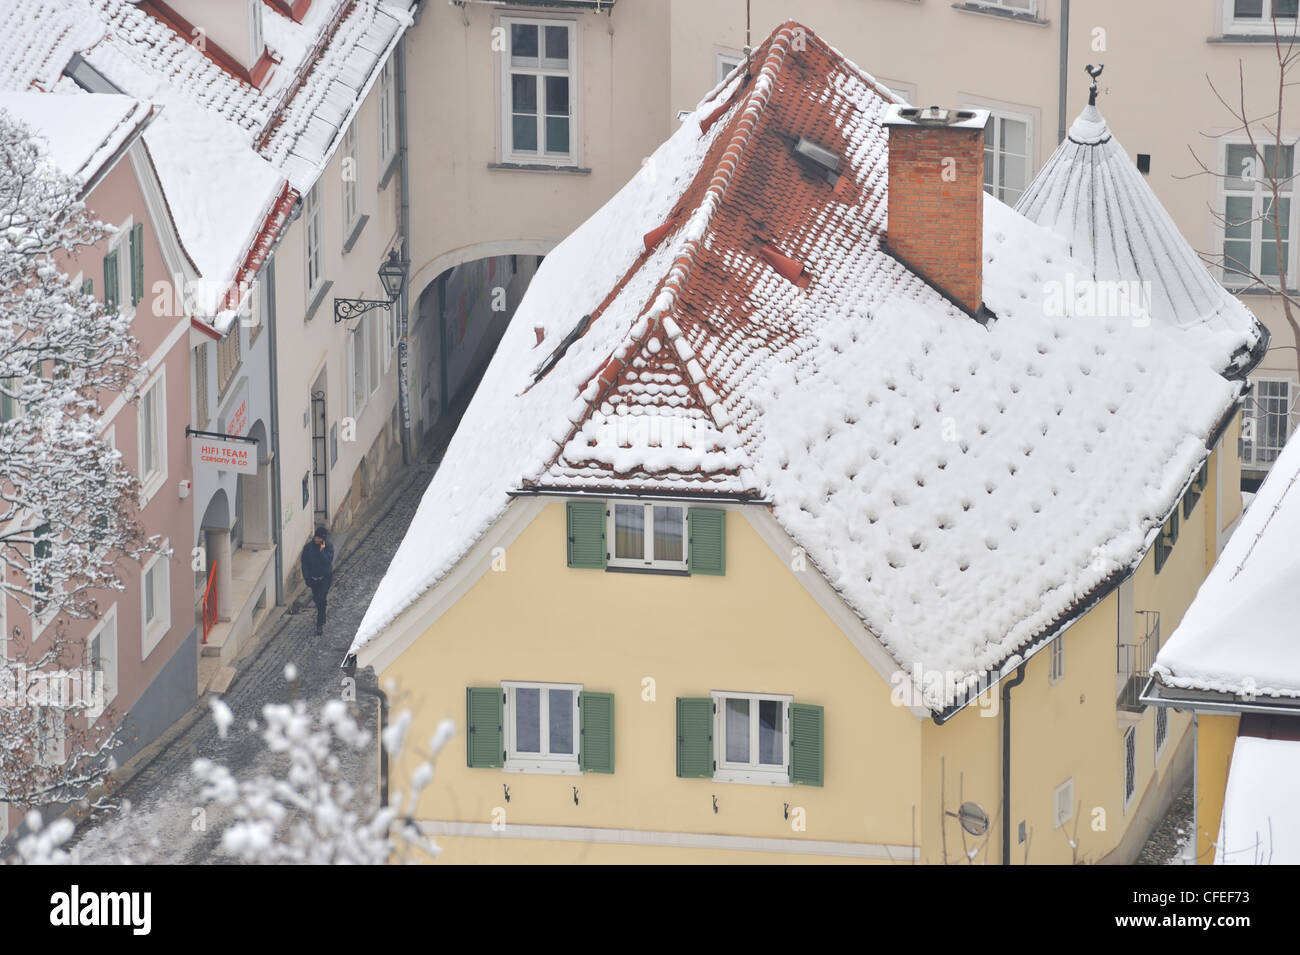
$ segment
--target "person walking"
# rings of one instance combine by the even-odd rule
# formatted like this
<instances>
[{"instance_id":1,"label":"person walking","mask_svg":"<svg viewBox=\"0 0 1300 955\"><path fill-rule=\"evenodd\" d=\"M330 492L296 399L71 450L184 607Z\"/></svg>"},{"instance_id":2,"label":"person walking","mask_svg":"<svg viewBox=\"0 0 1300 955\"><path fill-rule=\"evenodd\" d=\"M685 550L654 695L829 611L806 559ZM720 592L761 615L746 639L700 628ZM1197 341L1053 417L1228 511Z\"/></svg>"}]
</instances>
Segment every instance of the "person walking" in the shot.
<instances>
[{"instance_id":1,"label":"person walking","mask_svg":"<svg viewBox=\"0 0 1300 955\"><path fill-rule=\"evenodd\" d=\"M301 563L304 580L311 591L317 609L316 632L318 636L322 634L326 617L326 599L332 580L332 565L334 557L334 548L332 543L328 542L328 532L324 526L318 526L312 539L304 545L301 555Z\"/></svg>"}]
</instances>

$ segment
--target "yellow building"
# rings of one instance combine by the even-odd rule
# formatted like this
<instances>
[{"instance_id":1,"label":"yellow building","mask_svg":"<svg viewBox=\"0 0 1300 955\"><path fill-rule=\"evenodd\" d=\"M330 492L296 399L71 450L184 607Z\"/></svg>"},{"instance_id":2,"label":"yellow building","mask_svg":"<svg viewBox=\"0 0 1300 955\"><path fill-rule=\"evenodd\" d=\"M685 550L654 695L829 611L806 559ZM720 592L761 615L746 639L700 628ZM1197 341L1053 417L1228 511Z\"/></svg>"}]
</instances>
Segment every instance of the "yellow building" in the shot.
<instances>
[{"instance_id":1,"label":"yellow building","mask_svg":"<svg viewBox=\"0 0 1300 955\"><path fill-rule=\"evenodd\" d=\"M1236 423L1244 376L1268 342L1258 323L1207 275L1091 106L1014 210L984 194L985 110L914 110L800 24L786 23L708 96L626 187L548 256L519 308L359 629L347 662L373 669L413 716L414 740L451 715L460 728L414 814L453 862L822 861L1029 863L1131 860L1191 757L1189 720L1137 699L1164 630L1176 625L1240 510ZM396 791L413 764L393 767Z\"/></svg>"},{"instance_id":2,"label":"yellow building","mask_svg":"<svg viewBox=\"0 0 1300 955\"><path fill-rule=\"evenodd\" d=\"M1294 625L1300 610L1300 571L1295 542L1300 530L1300 500L1294 487L1300 478L1300 443L1292 441L1284 448L1232 538L1157 660L1144 700L1193 717L1196 758L1194 860L1202 864L1300 864L1300 828L1295 815L1300 802L1300 645Z\"/></svg>"}]
</instances>

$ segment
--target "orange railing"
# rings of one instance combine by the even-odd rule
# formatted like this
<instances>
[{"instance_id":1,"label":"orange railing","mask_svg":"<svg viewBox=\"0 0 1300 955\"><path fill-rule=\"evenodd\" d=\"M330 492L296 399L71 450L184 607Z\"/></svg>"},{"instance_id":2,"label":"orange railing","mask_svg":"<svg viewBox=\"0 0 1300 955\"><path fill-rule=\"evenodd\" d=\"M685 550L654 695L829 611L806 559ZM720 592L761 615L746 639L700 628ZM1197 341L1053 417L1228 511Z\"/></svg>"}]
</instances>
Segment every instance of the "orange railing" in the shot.
<instances>
[{"instance_id":1,"label":"orange railing","mask_svg":"<svg viewBox=\"0 0 1300 955\"><path fill-rule=\"evenodd\" d=\"M209 634L217 619L218 594L217 587L217 562L214 561L209 569L207 582L202 600L202 642L206 643Z\"/></svg>"}]
</instances>

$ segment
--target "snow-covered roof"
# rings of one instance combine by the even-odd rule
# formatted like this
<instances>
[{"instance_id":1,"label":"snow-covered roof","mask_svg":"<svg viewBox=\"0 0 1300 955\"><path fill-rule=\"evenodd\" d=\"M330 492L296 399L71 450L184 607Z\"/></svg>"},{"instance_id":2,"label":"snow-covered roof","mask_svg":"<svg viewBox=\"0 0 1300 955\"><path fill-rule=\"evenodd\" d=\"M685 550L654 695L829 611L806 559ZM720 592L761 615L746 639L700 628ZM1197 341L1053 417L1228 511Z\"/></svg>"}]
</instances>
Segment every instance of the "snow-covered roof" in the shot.
<instances>
[{"instance_id":1,"label":"snow-covered roof","mask_svg":"<svg viewBox=\"0 0 1300 955\"><path fill-rule=\"evenodd\" d=\"M263 33L266 45L278 59L260 88L230 71L218 59L141 6L126 0L11 0L15 8L4 14L18 33L0 40L0 86L21 89L34 80L76 90L70 78L57 79L73 53L123 93L165 107L144 138L184 248L203 279L195 291L196 308L224 332L233 322L239 282L255 273L286 221L294 200L315 183L381 66L410 20L407 3L394 0L315 0L298 23L264 4ZM41 19L48 16L56 23L79 23L64 43L52 50Z\"/></svg>"},{"instance_id":2,"label":"snow-covered roof","mask_svg":"<svg viewBox=\"0 0 1300 955\"><path fill-rule=\"evenodd\" d=\"M1071 613L1103 584L1138 560L1206 455L1206 440L1240 393L1204 358L1206 329L1108 318L1051 317L1044 306L1049 283L1081 269L1062 238L984 196L984 301L997 320L979 325L886 251L888 93L804 27L786 23L754 53L753 65L707 98L618 194L547 256L521 303L358 630L350 651L356 654L443 577L502 514L514 489L601 493L615 489L761 501L906 672L946 670L973 683ZM841 156L836 185L797 162L789 145L799 136ZM586 327L548 372L536 374L586 315ZM952 687L930 705L941 710L957 697Z\"/></svg>"},{"instance_id":3,"label":"snow-covered roof","mask_svg":"<svg viewBox=\"0 0 1300 955\"><path fill-rule=\"evenodd\" d=\"M62 95L37 92L0 92L0 108L32 129L47 142L49 159L60 171L84 186L91 181L149 120L154 109L147 103L123 95Z\"/></svg>"},{"instance_id":4,"label":"snow-covered roof","mask_svg":"<svg viewBox=\"0 0 1300 955\"><path fill-rule=\"evenodd\" d=\"M1214 333L1197 339L1206 349L1206 355L1224 369L1243 366L1265 331L1247 308L1215 279L1179 230L1143 175L1111 132L1096 105L1088 105L1073 122L1066 136L1015 205L1018 212L1068 239L1070 253L1087 268L1085 274L1074 278L1139 284L1141 302L1153 320L1181 327L1200 325Z\"/></svg>"},{"instance_id":5,"label":"snow-covered roof","mask_svg":"<svg viewBox=\"0 0 1300 955\"><path fill-rule=\"evenodd\" d=\"M1300 537L1300 440L1287 443L1172 636L1159 652L1152 671L1166 687L1227 693L1259 700L1286 698L1300 700L1300 634L1295 626L1300 617L1300 552L1295 544Z\"/></svg>"},{"instance_id":6,"label":"snow-covered roof","mask_svg":"<svg viewBox=\"0 0 1300 955\"><path fill-rule=\"evenodd\" d=\"M1245 864L1300 865L1300 741L1242 735L1235 741L1225 793L1221 827L1216 839L1215 864Z\"/></svg>"}]
</instances>

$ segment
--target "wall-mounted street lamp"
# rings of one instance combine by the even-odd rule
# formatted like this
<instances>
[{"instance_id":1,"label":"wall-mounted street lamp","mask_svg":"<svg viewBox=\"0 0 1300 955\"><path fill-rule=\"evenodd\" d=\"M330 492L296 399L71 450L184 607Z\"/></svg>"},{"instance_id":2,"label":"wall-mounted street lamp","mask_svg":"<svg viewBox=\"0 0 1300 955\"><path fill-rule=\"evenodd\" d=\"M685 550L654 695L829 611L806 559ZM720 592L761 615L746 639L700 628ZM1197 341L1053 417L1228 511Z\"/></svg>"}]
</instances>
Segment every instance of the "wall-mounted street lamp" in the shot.
<instances>
[{"instance_id":1,"label":"wall-mounted street lamp","mask_svg":"<svg viewBox=\"0 0 1300 955\"><path fill-rule=\"evenodd\" d=\"M390 297L386 300L373 300L335 297L334 302L334 318L336 323L347 321L376 308L386 308L396 302L403 288L405 280L405 269L395 250L390 250L388 258L377 272L384 290Z\"/></svg>"}]
</instances>

